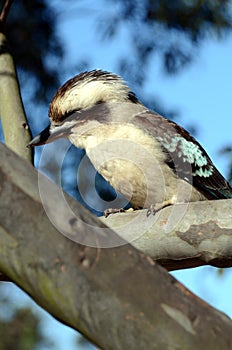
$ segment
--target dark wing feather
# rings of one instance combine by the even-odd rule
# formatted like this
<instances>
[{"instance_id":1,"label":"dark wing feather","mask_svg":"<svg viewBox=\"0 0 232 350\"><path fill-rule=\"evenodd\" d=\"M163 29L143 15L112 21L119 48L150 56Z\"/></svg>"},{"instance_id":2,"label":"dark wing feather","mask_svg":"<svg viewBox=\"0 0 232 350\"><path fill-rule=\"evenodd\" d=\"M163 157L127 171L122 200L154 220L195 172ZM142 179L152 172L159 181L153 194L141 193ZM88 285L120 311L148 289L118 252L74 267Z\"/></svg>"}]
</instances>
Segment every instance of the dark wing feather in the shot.
<instances>
[{"instance_id":1,"label":"dark wing feather","mask_svg":"<svg viewBox=\"0 0 232 350\"><path fill-rule=\"evenodd\" d=\"M209 199L219 199L232 198L232 188L229 184L216 168L208 155L199 143L184 129L175 123L151 111L148 110L136 116L130 121L135 125L144 129L154 138L159 141L164 151L167 155L167 163L179 177L190 183L204 194Z\"/></svg>"}]
</instances>

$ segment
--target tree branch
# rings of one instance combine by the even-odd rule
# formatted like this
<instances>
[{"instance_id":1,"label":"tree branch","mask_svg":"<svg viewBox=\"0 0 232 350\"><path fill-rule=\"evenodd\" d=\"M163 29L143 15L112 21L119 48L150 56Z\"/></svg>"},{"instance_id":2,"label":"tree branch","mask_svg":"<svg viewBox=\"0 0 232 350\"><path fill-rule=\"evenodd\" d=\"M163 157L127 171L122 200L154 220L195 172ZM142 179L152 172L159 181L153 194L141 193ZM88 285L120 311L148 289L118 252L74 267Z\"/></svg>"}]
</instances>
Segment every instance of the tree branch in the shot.
<instances>
[{"instance_id":1,"label":"tree branch","mask_svg":"<svg viewBox=\"0 0 232 350\"><path fill-rule=\"evenodd\" d=\"M17 76L13 60L8 48L6 36L5 37L3 26L1 26L0 31L0 114L3 132L6 145L19 155L33 163L33 150L25 147L31 139L31 134L27 122L23 106L19 88ZM1 14L0 23L4 25L4 21L5 21L11 5L12 1L6 1Z\"/></svg>"},{"instance_id":2,"label":"tree branch","mask_svg":"<svg viewBox=\"0 0 232 350\"><path fill-rule=\"evenodd\" d=\"M12 4L13 2L13 0L6 0L0 15L0 22L1 22L5 23L9 12Z\"/></svg>"},{"instance_id":3,"label":"tree branch","mask_svg":"<svg viewBox=\"0 0 232 350\"><path fill-rule=\"evenodd\" d=\"M135 247L151 257L169 270L188 268L204 265L211 265L217 267L232 267L232 222L231 218L232 208L232 199L228 200L205 201L183 204L178 204L174 206L165 208L154 216L147 218L147 210L137 211L131 213L115 214L101 220L121 236L127 240Z\"/></svg>"},{"instance_id":4,"label":"tree branch","mask_svg":"<svg viewBox=\"0 0 232 350\"><path fill-rule=\"evenodd\" d=\"M4 146L0 145L1 156L0 161L0 237L1 241L0 262L0 269L33 298L37 303L62 322L78 330L102 349L113 350L130 348L137 349L165 349L176 348L192 350L199 349L232 349L232 323L226 316L214 309L192 294L180 284L161 267L143 254L128 244L109 249L93 248L76 243L59 233L45 214L38 191L38 174L32 166ZM59 218L59 222L52 218L57 223L63 223L63 229L71 226L74 239L90 239L100 245L108 240L117 241L116 235L81 205L65 194L64 198L72 210L69 214L60 203L60 189L40 174L40 190L46 190L48 201L56 207L54 212ZM118 243L123 244L122 240L118 239Z\"/></svg>"}]
</instances>

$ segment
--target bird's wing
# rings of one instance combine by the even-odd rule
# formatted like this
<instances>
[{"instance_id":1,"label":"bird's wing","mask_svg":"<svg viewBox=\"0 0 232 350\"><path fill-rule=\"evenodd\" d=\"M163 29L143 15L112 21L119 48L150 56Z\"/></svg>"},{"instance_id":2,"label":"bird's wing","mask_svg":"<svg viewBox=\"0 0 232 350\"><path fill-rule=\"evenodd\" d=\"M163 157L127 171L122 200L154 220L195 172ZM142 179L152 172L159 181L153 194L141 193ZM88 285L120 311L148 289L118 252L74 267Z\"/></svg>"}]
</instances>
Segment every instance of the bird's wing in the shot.
<instances>
[{"instance_id":1,"label":"bird's wing","mask_svg":"<svg viewBox=\"0 0 232 350\"><path fill-rule=\"evenodd\" d=\"M148 110L133 117L131 121L136 126L141 128L161 143L162 148L167 155L166 163L173 169L179 177L190 183L204 194L208 199L219 199L232 198L232 188L229 184L216 168L207 153L197 141L184 129L175 123L151 111Z\"/></svg>"}]
</instances>

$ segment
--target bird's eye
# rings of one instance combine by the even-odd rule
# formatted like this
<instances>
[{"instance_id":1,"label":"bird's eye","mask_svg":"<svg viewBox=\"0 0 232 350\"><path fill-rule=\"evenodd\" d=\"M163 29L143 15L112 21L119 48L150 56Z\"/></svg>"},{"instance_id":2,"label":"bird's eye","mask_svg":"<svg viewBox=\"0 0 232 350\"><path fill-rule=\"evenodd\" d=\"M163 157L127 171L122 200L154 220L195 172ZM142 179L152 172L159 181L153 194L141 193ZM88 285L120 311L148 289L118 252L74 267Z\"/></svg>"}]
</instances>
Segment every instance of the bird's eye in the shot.
<instances>
[{"instance_id":1,"label":"bird's eye","mask_svg":"<svg viewBox=\"0 0 232 350\"><path fill-rule=\"evenodd\" d=\"M97 100L96 104L100 104L104 102L102 99L98 101Z\"/></svg>"},{"instance_id":2,"label":"bird's eye","mask_svg":"<svg viewBox=\"0 0 232 350\"><path fill-rule=\"evenodd\" d=\"M65 119L70 116L74 114L74 113L79 111L81 109L73 109L75 110L67 111L65 112L64 119Z\"/></svg>"}]
</instances>

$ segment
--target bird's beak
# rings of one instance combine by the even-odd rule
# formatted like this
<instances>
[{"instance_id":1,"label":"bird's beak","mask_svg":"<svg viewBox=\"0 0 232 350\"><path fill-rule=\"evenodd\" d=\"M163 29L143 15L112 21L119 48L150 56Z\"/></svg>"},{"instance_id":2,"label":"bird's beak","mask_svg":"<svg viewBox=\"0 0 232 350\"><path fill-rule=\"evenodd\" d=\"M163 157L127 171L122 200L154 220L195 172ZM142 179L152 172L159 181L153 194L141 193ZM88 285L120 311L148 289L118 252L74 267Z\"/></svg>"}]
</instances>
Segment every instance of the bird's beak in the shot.
<instances>
[{"instance_id":1,"label":"bird's beak","mask_svg":"<svg viewBox=\"0 0 232 350\"><path fill-rule=\"evenodd\" d=\"M50 131L50 125L48 125L43 131L34 138L31 140L27 146L28 147L37 146L41 145L46 144L51 134Z\"/></svg>"},{"instance_id":2,"label":"bird's beak","mask_svg":"<svg viewBox=\"0 0 232 350\"><path fill-rule=\"evenodd\" d=\"M30 142L27 146L27 147L38 146L42 145L55 141L56 139L63 138L67 137L70 133L70 128L66 128L66 127L64 124L60 126L54 126L48 125L43 131L30 141Z\"/></svg>"}]
</instances>

